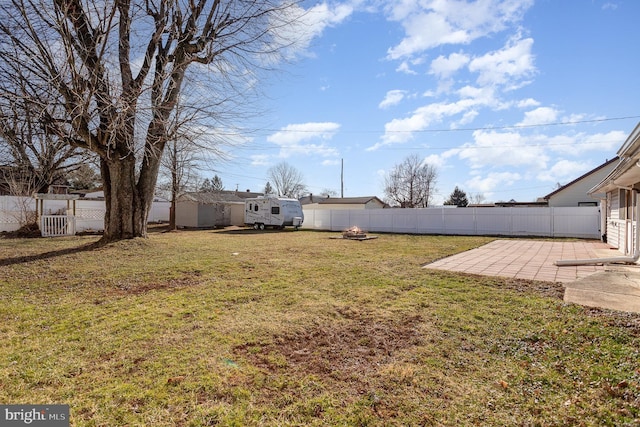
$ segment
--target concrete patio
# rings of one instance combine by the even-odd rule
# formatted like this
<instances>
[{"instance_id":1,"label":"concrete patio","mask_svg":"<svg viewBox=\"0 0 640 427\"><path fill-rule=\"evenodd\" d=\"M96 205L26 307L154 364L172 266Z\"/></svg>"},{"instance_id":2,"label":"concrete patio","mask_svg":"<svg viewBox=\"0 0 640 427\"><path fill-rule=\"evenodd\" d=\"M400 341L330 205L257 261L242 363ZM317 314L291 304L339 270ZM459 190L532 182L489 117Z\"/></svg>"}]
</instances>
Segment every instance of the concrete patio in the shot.
<instances>
[{"instance_id":1,"label":"concrete patio","mask_svg":"<svg viewBox=\"0 0 640 427\"><path fill-rule=\"evenodd\" d=\"M640 268L634 267L596 265L576 266L556 266L554 261L561 260L602 258L621 255L618 251L599 241L557 241L504 239L493 241L484 246L433 262L422 267L483 275L563 283L565 287L564 301L590 306L640 313Z\"/></svg>"}]
</instances>

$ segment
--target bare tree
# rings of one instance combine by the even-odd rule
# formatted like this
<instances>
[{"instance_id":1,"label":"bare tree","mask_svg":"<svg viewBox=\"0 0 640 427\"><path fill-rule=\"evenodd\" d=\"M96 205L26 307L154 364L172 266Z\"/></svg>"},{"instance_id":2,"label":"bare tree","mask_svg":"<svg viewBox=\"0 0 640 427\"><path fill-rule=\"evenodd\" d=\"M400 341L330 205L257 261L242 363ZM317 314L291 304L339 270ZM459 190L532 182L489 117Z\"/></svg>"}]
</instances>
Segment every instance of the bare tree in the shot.
<instances>
[{"instance_id":1,"label":"bare tree","mask_svg":"<svg viewBox=\"0 0 640 427\"><path fill-rule=\"evenodd\" d=\"M41 102L36 104L25 98L16 99L0 97L0 167L3 171L5 186L11 181L11 191L17 190L18 180L23 180L29 191L46 193L51 185L57 184L61 185L65 183L68 174L79 168L88 156L75 147L68 145L55 135L49 133L40 126L39 119L43 111ZM28 84L25 79L18 76L15 82L23 88ZM32 195L27 193L19 195Z\"/></svg>"},{"instance_id":2,"label":"bare tree","mask_svg":"<svg viewBox=\"0 0 640 427\"><path fill-rule=\"evenodd\" d=\"M275 188L275 192L280 196L285 197L298 198L302 196L307 190L302 173L286 162L282 162L268 169L268 176Z\"/></svg>"},{"instance_id":3,"label":"bare tree","mask_svg":"<svg viewBox=\"0 0 640 427\"><path fill-rule=\"evenodd\" d=\"M22 170L2 168L0 171L0 178L2 182L0 194L4 193L14 197L10 199L13 205L13 209L8 210L8 214L14 218L21 228L31 225L37 230L37 216L36 207L33 203L33 199L31 196L36 190L36 176L32 174L24 174Z\"/></svg>"},{"instance_id":4,"label":"bare tree","mask_svg":"<svg viewBox=\"0 0 640 427\"><path fill-rule=\"evenodd\" d=\"M200 158L194 146L187 137L183 135L170 138L162 158L162 169L163 175L168 176L168 182L163 182L162 187L166 190L168 190L170 203L169 229L174 231L177 227L176 220L176 207L178 198L189 189L189 185L197 179L198 162Z\"/></svg>"},{"instance_id":5,"label":"bare tree","mask_svg":"<svg viewBox=\"0 0 640 427\"><path fill-rule=\"evenodd\" d=\"M483 203L486 199L483 193L470 193L469 196L469 200L470 204L479 204Z\"/></svg>"},{"instance_id":6,"label":"bare tree","mask_svg":"<svg viewBox=\"0 0 640 427\"><path fill-rule=\"evenodd\" d=\"M434 166L424 163L417 154L413 154L404 159L400 164L395 165L385 178L385 183L384 192L387 198L392 204L396 204L403 208L407 208L426 207L430 205L433 194L436 190L435 185L437 181L437 171Z\"/></svg>"},{"instance_id":7,"label":"bare tree","mask_svg":"<svg viewBox=\"0 0 640 427\"><path fill-rule=\"evenodd\" d=\"M223 153L217 149L217 144L209 141L206 131L206 127L197 126L198 120L197 113L186 108L179 102L176 106L171 117L167 145L162 157L161 170L165 176L169 176L169 183L163 183L162 187L168 190L171 204L170 209L169 229L174 231L177 227L176 220L176 211L177 201L180 196L197 185L199 178L198 173L207 157L215 156L221 159L225 157Z\"/></svg>"},{"instance_id":8,"label":"bare tree","mask_svg":"<svg viewBox=\"0 0 640 427\"><path fill-rule=\"evenodd\" d=\"M186 84L202 89L193 95L191 108L197 109L214 123L229 117L231 106L240 105L255 85L255 81L285 44L282 28L296 20L296 0L53 0L5 0L0 5L0 84L6 99L26 99L37 105L44 98L49 107L42 106L39 120L45 130L67 145L93 152L99 157L106 207L103 241L146 236L148 214L152 203L162 155L170 137L170 117ZM16 75L30 83L22 87L16 83Z\"/></svg>"},{"instance_id":9,"label":"bare tree","mask_svg":"<svg viewBox=\"0 0 640 427\"><path fill-rule=\"evenodd\" d=\"M323 197L336 197L338 196L338 192L335 190L328 188L323 188L319 194Z\"/></svg>"}]
</instances>

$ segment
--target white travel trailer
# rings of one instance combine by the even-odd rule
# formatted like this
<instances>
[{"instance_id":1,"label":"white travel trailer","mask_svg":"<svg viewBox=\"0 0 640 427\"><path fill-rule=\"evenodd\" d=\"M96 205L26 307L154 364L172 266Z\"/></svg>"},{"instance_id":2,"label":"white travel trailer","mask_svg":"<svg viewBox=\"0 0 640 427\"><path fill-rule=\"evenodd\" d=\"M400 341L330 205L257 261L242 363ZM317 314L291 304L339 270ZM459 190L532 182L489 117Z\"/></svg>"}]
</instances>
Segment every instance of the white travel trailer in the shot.
<instances>
[{"instance_id":1,"label":"white travel trailer","mask_svg":"<svg viewBox=\"0 0 640 427\"><path fill-rule=\"evenodd\" d=\"M256 198L250 198L245 200L245 208L244 221L246 225L251 226L255 229L263 229L266 227L272 227L282 229L286 226L292 226L298 229L302 224L304 216L300 202L296 199L272 197L260 197Z\"/></svg>"}]
</instances>

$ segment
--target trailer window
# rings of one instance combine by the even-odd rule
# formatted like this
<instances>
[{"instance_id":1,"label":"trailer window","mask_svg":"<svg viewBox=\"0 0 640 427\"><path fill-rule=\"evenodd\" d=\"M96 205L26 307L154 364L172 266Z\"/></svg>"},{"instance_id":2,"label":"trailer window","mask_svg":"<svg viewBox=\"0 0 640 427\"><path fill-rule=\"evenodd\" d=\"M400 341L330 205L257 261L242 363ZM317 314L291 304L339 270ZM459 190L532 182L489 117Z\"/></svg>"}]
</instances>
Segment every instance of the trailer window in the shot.
<instances>
[{"instance_id":1,"label":"trailer window","mask_svg":"<svg viewBox=\"0 0 640 427\"><path fill-rule=\"evenodd\" d=\"M253 206L250 202L249 207L249 209L247 210L251 211Z\"/></svg>"},{"instance_id":2,"label":"trailer window","mask_svg":"<svg viewBox=\"0 0 640 427\"><path fill-rule=\"evenodd\" d=\"M257 212L258 212L259 208L257 203L254 207L254 211Z\"/></svg>"},{"instance_id":3,"label":"trailer window","mask_svg":"<svg viewBox=\"0 0 640 427\"><path fill-rule=\"evenodd\" d=\"M274 215L278 215L280 213L280 209L279 206L273 206L271 209L271 214Z\"/></svg>"}]
</instances>

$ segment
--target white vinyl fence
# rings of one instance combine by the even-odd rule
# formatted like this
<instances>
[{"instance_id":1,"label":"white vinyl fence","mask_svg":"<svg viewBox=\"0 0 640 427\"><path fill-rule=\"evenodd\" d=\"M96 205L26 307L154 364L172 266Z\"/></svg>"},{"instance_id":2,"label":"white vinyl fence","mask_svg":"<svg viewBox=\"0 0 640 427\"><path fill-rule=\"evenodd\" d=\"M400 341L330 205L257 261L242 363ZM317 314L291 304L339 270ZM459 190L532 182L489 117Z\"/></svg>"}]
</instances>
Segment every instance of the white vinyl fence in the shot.
<instances>
[{"instance_id":1,"label":"white vinyl fence","mask_svg":"<svg viewBox=\"0 0 640 427\"><path fill-rule=\"evenodd\" d=\"M34 198L27 197L0 196L0 232L5 231L14 231L19 229L22 224L35 221L36 213L36 203Z\"/></svg>"},{"instance_id":2,"label":"white vinyl fence","mask_svg":"<svg viewBox=\"0 0 640 427\"><path fill-rule=\"evenodd\" d=\"M62 229L71 231L73 226L75 232L94 231L102 231L104 227L105 204L104 200L87 200L77 199L76 204L75 217L68 219L73 213L71 209L67 210L67 200L44 200L43 218L41 220L41 227L43 227L43 235L60 235ZM0 232L18 230L26 221L26 217L35 220L36 212L36 204L34 198L26 197L0 196ZM168 222L170 202L154 201L148 218L149 222Z\"/></svg>"},{"instance_id":3,"label":"white vinyl fence","mask_svg":"<svg viewBox=\"0 0 640 427\"><path fill-rule=\"evenodd\" d=\"M367 232L381 232L415 234L526 236L593 238L600 239L600 207L544 207L528 208L524 207L504 208L448 208L337 210L317 210L305 208L303 228L332 231L341 231L356 225ZM36 203L34 199L6 196L0 196L0 231L16 231L27 215L35 218ZM75 231L103 230L105 209L104 200L76 200ZM163 222L169 220L169 202L154 202L149 215L149 222ZM66 201L44 200L44 215L71 215L73 212L66 212Z\"/></svg>"},{"instance_id":4,"label":"white vinyl fence","mask_svg":"<svg viewBox=\"0 0 640 427\"><path fill-rule=\"evenodd\" d=\"M599 239L601 235L600 230L600 207L509 207L455 208L446 208L333 210L304 209L304 219L303 228L320 230L339 231L356 226L367 232L380 232L416 234L471 235L516 236L566 237Z\"/></svg>"}]
</instances>

